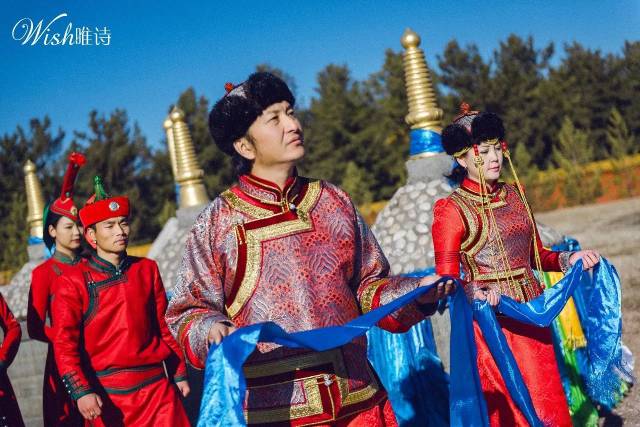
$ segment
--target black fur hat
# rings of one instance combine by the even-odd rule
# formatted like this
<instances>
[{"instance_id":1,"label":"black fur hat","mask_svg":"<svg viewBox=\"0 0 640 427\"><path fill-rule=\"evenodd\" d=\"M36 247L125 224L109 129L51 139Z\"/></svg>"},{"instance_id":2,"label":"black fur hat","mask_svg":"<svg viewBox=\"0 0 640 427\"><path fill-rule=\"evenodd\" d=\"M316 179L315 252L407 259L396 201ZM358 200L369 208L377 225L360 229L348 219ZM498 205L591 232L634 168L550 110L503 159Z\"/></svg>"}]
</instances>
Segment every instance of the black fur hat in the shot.
<instances>
[{"instance_id":1,"label":"black fur hat","mask_svg":"<svg viewBox=\"0 0 640 427\"><path fill-rule=\"evenodd\" d=\"M474 143L480 143L487 140L496 139L503 140L505 136L505 131L503 123L500 117L494 113L486 112L482 112L474 118L471 124L471 132Z\"/></svg>"},{"instance_id":2,"label":"black fur hat","mask_svg":"<svg viewBox=\"0 0 640 427\"><path fill-rule=\"evenodd\" d=\"M505 135L505 131L503 123L499 116L493 113L487 112L470 111L470 106L464 102L461 106L461 112L454 120L452 124L448 125L443 131L441 136L443 147L448 155L453 155L463 149L490 139L496 139L503 140Z\"/></svg>"},{"instance_id":3,"label":"black fur hat","mask_svg":"<svg viewBox=\"0 0 640 427\"><path fill-rule=\"evenodd\" d=\"M227 94L216 103L209 114L209 130L214 141L221 150L230 155L235 152L233 144L236 140L244 136L249 128L264 110L275 103L286 101L294 107L295 98L284 81L271 73L265 72L253 73L243 84L235 86L226 84Z\"/></svg>"},{"instance_id":4,"label":"black fur hat","mask_svg":"<svg viewBox=\"0 0 640 427\"><path fill-rule=\"evenodd\" d=\"M453 123L445 127L441 135L442 144L447 154L453 156L457 152L467 147L469 147L473 144L471 136L463 125L457 123Z\"/></svg>"}]
</instances>

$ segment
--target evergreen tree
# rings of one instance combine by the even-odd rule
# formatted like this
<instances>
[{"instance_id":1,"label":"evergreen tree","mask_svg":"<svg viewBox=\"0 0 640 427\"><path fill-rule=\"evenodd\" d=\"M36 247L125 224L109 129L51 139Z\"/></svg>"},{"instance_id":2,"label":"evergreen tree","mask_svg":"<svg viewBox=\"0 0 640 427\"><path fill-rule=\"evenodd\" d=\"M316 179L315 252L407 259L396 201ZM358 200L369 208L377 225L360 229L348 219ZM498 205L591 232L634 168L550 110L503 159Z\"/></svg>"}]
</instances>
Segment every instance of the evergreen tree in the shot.
<instances>
[{"instance_id":1,"label":"evergreen tree","mask_svg":"<svg viewBox=\"0 0 640 427\"><path fill-rule=\"evenodd\" d=\"M16 271L28 260L27 243L29 235L29 230L26 222L27 208L26 198L24 192L12 192L5 214L0 222L0 238L3 243L0 247L0 271L7 270Z\"/></svg>"},{"instance_id":2,"label":"evergreen tree","mask_svg":"<svg viewBox=\"0 0 640 427\"><path fill-rule=\"evenodd\" d=\"M127 114L124 110L117 109L108 116L100 115L94 109L89 116L89 133L76 132L77 148L84 152L87 158L88 167L82 168L78 175L76 189L79 199L90 196L93 191L93 175L100 175L103 179L110 195L122 194L128 196L132 202L132 219L131 223L132 235L132 242L139 243L152 241L160 230L159 226L153 219L163 207L153 204L156 188L142 177L150 165L152 155L137 124L130 126Z\"/></svg>"},{"instance_id":3,"label":"evergreen tree","mask_svg":"<svg viewBox=\"0 0 640 427\"><path fill-rule=\"evenodd\" d=\"M628 155L637 153L639 148L635 138L629 132L623 117L618 110L614 107L611 111L607 129L607 141L610 149L613 175L616 186L624 197L631 196L638 180L637 173L629 167Z\"/></svg>"},{"instance_id":4,"label":"evergreen tree","mask_svg":"<svg viewBox=\"0 0 640 427\"><path fill-rule=\"evenodd\" d=\"M452 40L446 46L443 54L437 56L440 70L440 80L443 86L448 90L448 94L441 105L445 112L445 123L449 123L457 115L462 101L469 103L475 109L487 109L486 103L491 97L492 85L490 71L490 64L485 63L479 52L477 45L471 43L462 49L456 40Z\"/></svg>"},{"instance_id":5,"label":"evergreen tree","mask_svg":"<svg viewBox=\"0 0 640 427\"><path fill-rule=\"evenodd\" d=\"M328 65L318 76L317 98L312 99L305 125L306 157L302 167L303 172L309 171L312 176L336 183L340 183L348 160L356 161L360 165L366 161L360 142L356 138L357 134L362 131L372 112L370 105L365 98L358 83L352 81L347 66ZM369 189L373 184L373 171L370 165L364 171L363 182Z\"/></svg>"},{"instance_id":6,"label":"evergreen tree","mask_svg":"<svg viewBox=\"0 0 640 427\"><path fill-rule=\"evenodd\" d=\"M577 129L567 116L558 135L558 144L553 150L553 159L555 164L565 172L566 178L563 184L563 191L569 205L589 203L594 201L601 193L600 180L600 174L586 169L585 165L594 160L594 146L589 142L590 135L588 131Z\"/></svg>"},{"instance_id":7,"label":"evergreen tree","mask_svg":"<svg viewBox=\"0 0 640 427\"><path fill-rule=\"evenodd\" d=\"M359 167L372 170L374 181L371 189L373 200L385 200L391 198L398 186L402 185L406 178L406 169L405 165L409 152L409 128L404 119L408 112L408 107L405 87L402 54L389 49L385 54L385 60L381 71L372 74L364 84L363 89L370 104L372 112L364 129L357 136L356 143L360 145L362 154L358 158L366 161L361 163Z\"/></svg>"},{"instance_id":8,"label":"evergreen tree","mask_svg":"<svg viewBox=\"0 0 640 427\"><path fill-rule=\"evenodd\" d=\"M26 245L29 231L26 224L27 208L25 193L25 184L23 168L27 160L33 161L36 165L38 177L43 188L45 201L50 201L59 195L59 187L52 182L50 169L58 153L65 134L60 128L54 133L51 129L51 120L46 116L42 119L30 119L28 131L19 126L13 134L4 134L0 139L0 241L4 242L0 253L0 270L9 269L18 269L25 261L27 256Z\"/></svg>"},{"instance_id":9,"label":"evergreen tree","mask_svg":"<svg viewBox=\"0 0 640 427\"><path fill-rule=\"evenodd\" d=\"M364 181L365 175L362 169L357 166L355 162L349 161L344 172L341 183L341 188L349 194L356 205L360 205L372 202L372 194L366 186Z\"/></svg>"},{"instance_id":10,"label":"evergreen tree","mask_svg":"<svg viewBox=\"0 0 640 427\"><path fill-rule=\"evenodd\" d=\"M630 134L624 119L615 106L611 111L608 123L606 136L611 156L615 159L621 159L630 154L634 154L638 152L640 148L634 137Z\"/></svg>"},{"instance_id":11,"label":"evergreen tree","mask_svg":"<svg viewBox=\"0 0 640 427\"><path fill-rule=\"evenodd\" d=\"M638 95L640 92L640 41L628 42L627 40L623 49L623 53L622 57L616 59L613 69L612 81L614 85L614 92L616 99L616 105L625 119L631 134L636 136L640 135L640 98Z\"/></svg>"}]
</instances>

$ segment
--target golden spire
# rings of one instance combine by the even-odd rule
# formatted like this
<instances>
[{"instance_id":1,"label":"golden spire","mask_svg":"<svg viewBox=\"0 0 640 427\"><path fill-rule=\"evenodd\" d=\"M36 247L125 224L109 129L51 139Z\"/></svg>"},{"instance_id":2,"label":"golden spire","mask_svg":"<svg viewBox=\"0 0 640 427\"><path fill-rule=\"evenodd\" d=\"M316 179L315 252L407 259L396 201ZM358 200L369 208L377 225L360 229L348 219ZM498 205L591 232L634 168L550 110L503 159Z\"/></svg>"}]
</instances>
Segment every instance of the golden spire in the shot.
<instances>
[{"instance_id":1,"label":"golden spire","mask_svg":"<svg viewBox=\"0 0 640 427\"><path fill-rule=\"evenodd\" d=\"M423 51L419 47L421 40L418 34L407 28L404 33L401 39L401 44L406 50L403 56L405 75L405 82L407 93L409 112L405 119L406 123L411 126L411 129L421 129L430 130L440 133L442 129L443 110L437 107L436 98L431 79Z\"/></svg>"},{"instance_id":2,"label":"golden spire","mask_svg":"<svg viewBox=\"0 0 640 427\"><path fill-rule=\"evenodd\" d=\"M176 159L176 155L174 139L173 130L173 123L169 114L163 123L163 127L166 133L168 150L174 180L176 180L178 175L177 168Z\"/></svg>"},{"instance_id":3,"label":"golden spire","mask_svg":"<svg viewBox=\"0 0 640 427\"><path fill-rule=\"evenodd\" d=\"M184 120L184 112L175 106L170 114L170 118L173 124L172 128L175 153L177 175L175 179L179 186L180 196L180 208L185 208L204 204L209 201L203 181L204 171L199 168L191 136L187 125Z\"/></svg>"},{"instance_id":4,"label":"golden spire","mask_svg":"<svg viewBox=\"0 0 640 427\"><path fill-rule=\"evenodd\" d=\"M43 236L43 223L44 201L41 185L36 174L36 166L31 160L27 160L23 169L25 176L25 183L28 209L27 222L29 229L30 236L42 238Z\"/></svg>"}]
</instances>

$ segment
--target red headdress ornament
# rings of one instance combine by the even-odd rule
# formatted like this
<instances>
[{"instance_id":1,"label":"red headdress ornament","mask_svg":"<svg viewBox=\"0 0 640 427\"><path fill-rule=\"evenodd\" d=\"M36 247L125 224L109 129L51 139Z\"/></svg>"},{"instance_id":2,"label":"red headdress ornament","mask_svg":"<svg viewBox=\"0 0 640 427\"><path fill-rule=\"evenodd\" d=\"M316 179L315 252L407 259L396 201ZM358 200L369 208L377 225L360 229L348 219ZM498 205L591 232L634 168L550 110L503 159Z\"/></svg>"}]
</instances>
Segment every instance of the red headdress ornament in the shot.
<instances>
[{"instance_id":1,"label":"red headdress ornament","mask_svg":"<svg viewBox=\"0 0 640 427\"><path fill-rule=\"evenodd\" d=\"M46 206L43 217L43 239L47 248L53 248L54 240L50 235L48 231L48 221L49 213L52 212L58 215L66 217L74 221L78 221L78 210L73 201L73 190L75 181L79 170L86 162L85 156L80 153L74 152L69 155L69 162L63 180L60 196L48 205Z\"/></svg>"},{"instance_id":2,"label":"red headdress ornament","mask_svg":"<svg viewBox=\"0 0 640 427\"><path fill-rule=\"evenodd\" d=\"M86 162L85 156L80 153L74 152L69 155L69 162L64 177L60 195L49 207L49 211L72 219L73 221L77 221L78 210L77 209L73 202L73 190L75 181L79 170Z\"/></svg>"},{"instance_id":3,"label":"red headdress ornament","mask_svg":"<svg viewBox=\"0 0 640 427\"><path fill-rule=\"evenodd\" d=\"M87 238L87 231L88 227L102 221L112 218L123 216L128 216L130 211L130 206L129 199L125 196L110 197L106 192L103 185L102 180L99 176L94 176L94 184L95 194L90 197L83 208L79 212L80 219L85 230L85 237L91 246L95 247L95 243Z\"/></svg>"}]
</instances>

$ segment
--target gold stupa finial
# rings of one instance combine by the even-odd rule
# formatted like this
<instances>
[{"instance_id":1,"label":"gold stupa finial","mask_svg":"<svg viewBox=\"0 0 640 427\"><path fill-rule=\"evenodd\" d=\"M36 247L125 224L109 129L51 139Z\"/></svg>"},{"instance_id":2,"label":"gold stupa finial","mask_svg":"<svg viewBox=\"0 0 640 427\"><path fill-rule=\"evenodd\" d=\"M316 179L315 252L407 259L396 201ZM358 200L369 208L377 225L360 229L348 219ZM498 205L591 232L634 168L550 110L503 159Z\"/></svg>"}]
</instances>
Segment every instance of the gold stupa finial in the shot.
<instances>
[{"instance_id":1,"label":"gold stupa finial","mask_svg":"<svg viewBox=\"0 0 640 427\"><path fill-rule=\"evenodd\" d=\"M44 201L41 185L36 174L36 166L31 160L27 160L23 169L25 176L25 184L27 200L28 212L26 220L29 227L29 236L41 238L43 237L43 223Z\"/></svg>"},{"instance_id":2,"label":"gold stupa finial","mask_svg":"<svg viewBox=\"0 0 640 427\"><path fill-rule=\"evenodd\" d=\"M435 93L423 51L419 47L421 39L417 33L407 28L402 36L401 41L402 46L406 49L403 55L403 59L405 75L405 82L407 93L409 112L405 119L406 123L411 126L411 129L425 129L434 131L440 133L442 129L443 110L438 108Z\"/></svg>"},{"instance_id":3,"label":"gold stupa finial","mask_svg":"<svg viewBox=\"0 0 640 427\"><path fill-rule=\"evenodd\" d=\"M175 152L176 168L176 181L180 188L180 208L183 208L205 204L209 201L203 181L204 171L200 169L197 160L194 147L188 127L184 120L184 112L175 106L170 114L170 119L172 123L173 139Z\"/></svg>"},{"instance_id":4,"label":"gold stupa finial","mask_svg":"<svg viewBox=\"0 0 640 427\"><path fill-rule=\"evenodd\" d=\"M169 114L163 123L163 127L165 131L167 139L167 147L174 180L176 180L178 175L177 169L176 156L175 145L173 131L173 123Z\"/></svg>"}]
</instances>

